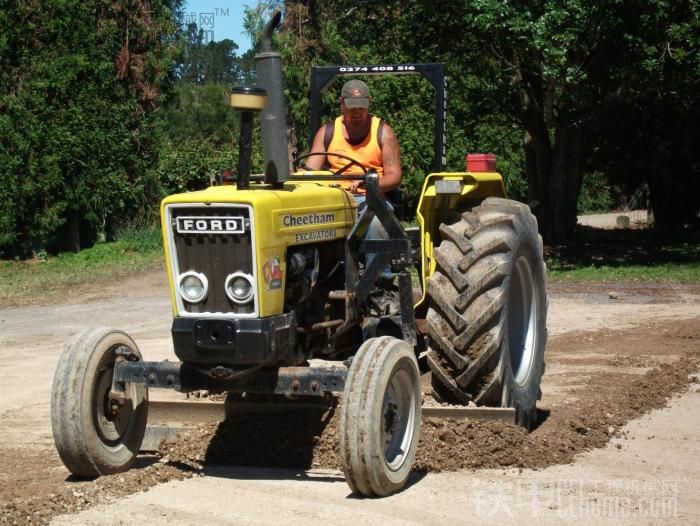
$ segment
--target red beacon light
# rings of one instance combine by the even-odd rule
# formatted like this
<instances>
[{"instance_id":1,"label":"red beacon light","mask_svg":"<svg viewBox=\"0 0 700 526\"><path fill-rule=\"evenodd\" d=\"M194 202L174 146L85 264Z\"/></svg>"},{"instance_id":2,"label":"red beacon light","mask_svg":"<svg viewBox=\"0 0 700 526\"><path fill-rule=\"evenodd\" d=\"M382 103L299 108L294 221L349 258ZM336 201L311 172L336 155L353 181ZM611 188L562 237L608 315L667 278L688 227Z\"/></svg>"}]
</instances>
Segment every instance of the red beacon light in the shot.
<instances>
[{"instance_id":1,"label":"red beacon light","mask_svg":"<svg viewBox=\"0 0 700 526\"><path fill-rule=\"evenodd\" d=\"M494 154L473 153L465 155L466 167L466 172L496 172L496 155Z\"/></svg>"}]
</instances>

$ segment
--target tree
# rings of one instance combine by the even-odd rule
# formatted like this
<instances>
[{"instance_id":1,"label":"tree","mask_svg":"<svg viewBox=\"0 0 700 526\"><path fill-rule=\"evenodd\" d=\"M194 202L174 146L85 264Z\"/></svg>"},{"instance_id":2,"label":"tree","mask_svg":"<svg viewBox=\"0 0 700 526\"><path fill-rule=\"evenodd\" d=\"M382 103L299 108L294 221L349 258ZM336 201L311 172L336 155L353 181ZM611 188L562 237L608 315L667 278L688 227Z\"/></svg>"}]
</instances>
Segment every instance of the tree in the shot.
<instances>
[{"instance_id":1,"label":"tree","mask_svg":"<svg viewBox=\"0 0 700 526\"><path fill-rule=\"evenodd\" d=\"M166 192L178 192L203 188L208 185L210 176L233 168L238 151L239 117L230 107L229 96L232 85L250 83L247 59L237 55L238 45L230 39L205 43L204 32L198 29L195 23L182 27L182 45L175 68L176 76L174 87L163 109L160 122L165 140L161 143L158 162L154 169L159 181Z\"/></svg>"},{"instance_id":2,"label":"tree","mask_svg":"<svg viewBox=\"0 0 700 526\"><path fill-rule=\"evenodd\" d=\"M648 184L650 202L658 231L679 233L683 224L698 222L700 209L700 152L697 147L697 139L700 135L700 56L699 48L700 20L700 3L691 1L679 1L668 4L653 2L636 11L638 17L634 26L627 30L626 62L632 65L618 81L619 88L609 97L595 129L598 140L593 150L592 162L618 183L632 189Z\"/></svg>"},{"instance_id":3,"label":"tree","mask_svg":"<svg viewBox=\"0 0 700 526\"><path fill-rule=\"evenodd\" d=\"M448 149L448 159L455 163L469 150L498 146L498 155L507 154L507 168L516 170L520 161L527 180L528 199L539 219L541 230L550 243L563 241L576 223L577 202L584 170L596 170L591 163L602 142L601 137L612 136L609 117L615 107L648 114L650 119L662 119L663 126L651 126L649 121L636 121L632 116L614 124L629 131L638 123L656 131L637 135L687 159L695 159L691 154L692 133L673 133L673 122L682 116L687 129L697 130L693 101L697 100L698 70L698 3L691 0L670 3L660 0L605 0L593 3L580 0L546 0L507 2L496 0L442 3L436 10L434 3L364 0L349 6L344 2L329 0L323 3L311 1L287 2L287 8L302 5L312 21L299 26L317 37L320 50L307 55L295 52L296 62L346 62L439 61L448 65L450 99L448 132L452 147ZM662 206L671 179L678 185L670 195L679 195L680 179L692 186L692 177L678 177L679 165L660 160L675 157L667 154L650 159L656 174L649 180L654 208L668 214L673 207ZM697 174L697 162L686 167ZM396 116L400 120L415 110ZM518 178L507 174L506 182ZM523 186L509 184L521 192ZM642 181L640 170L635 177Z\"/></svg>"},{"instance_id":4,"label":"tree","mask_svg":"<svg viewBox=\"0 0 700 526\"><path fill-rule=\"evenodd\" d=\"M608 118L620 100L627 100L638 112L660 116L650 94L665 85L668 96L674 83L661 79L662 71L676 70L688 55L696 55L698 16L696 2L678 2L671 5L664 1L528 2L523 5L484 0L476 3L474 15L469 19L473 27L492 40L492 55L500 67L499 92L508 94L516 87L519 105L512 104L513 114L522 124L526 132L525 145L530 198L540 204L535 210L550 241L562 241L576 223L576 206L583 169L600 142L618 126L633 131L634 112L615 122L613 128L601 129L600 122L612 124ZM662 105L668 110L688 108L687 101L679 106L666 97ZM652 183L652 203L660 204L663 192ZM687 69L680 77L691 81L686 87L697 84L697 71L694 78ZM680 140L671 148L679 153L687 149ZM648 141L646 150L653 153L657 141ZM644 172L639 170L635 177L639 183L643 180ZM666 49L676 50L676 57L666 53ZM674 142L667 130L660 132Z\"/></svg>"},{"instance_id":5,"label":"tree","mask_svg":"<svg viewBox=\"0 0 700 526\"><path fill-rule=\"evenodd\" d=\"M235 42L229 39L204 43L204 31L197 28L197 24L191 23L184 29L184 45L175 70L180 80L194 84L204 84L208 82L216 82L226 84L231 84L239 82L242 74L240 60L236 53L239 47Z\"/></svg>"},{"instance_id":6,"label":"tree","mask_svg":"<svg viewBox=\"0 0 700 526\"><path fill-rule=\"evenodd\" d=\"M232 83L208 82L201 84L197 84L181 80L175 83L170 99L162 111L162 121L163 133L171 142L178 143L188 140L207 141L216 146L220 147L234 144L238 136L238 118L230 106L229 97Z\"/></svg>"},{"instance_id":7,"label":"tree","mask_svg":"<svg viewBox=\"0 0 700 526\"><path fill-rule=\"evenodd\" d=\"M111 232L124 220L144 212L157 197L157 184L150 171L157 154L156 109L168 84L177 38L174 21L180 2L108 1L104 0L70 3L55 1L14 2L0 12L0 62L3 66L0 98L0 252L7 255L26 254L38 248L77 249L94 241L98 232Z\"/></svg>"}]
</instances>

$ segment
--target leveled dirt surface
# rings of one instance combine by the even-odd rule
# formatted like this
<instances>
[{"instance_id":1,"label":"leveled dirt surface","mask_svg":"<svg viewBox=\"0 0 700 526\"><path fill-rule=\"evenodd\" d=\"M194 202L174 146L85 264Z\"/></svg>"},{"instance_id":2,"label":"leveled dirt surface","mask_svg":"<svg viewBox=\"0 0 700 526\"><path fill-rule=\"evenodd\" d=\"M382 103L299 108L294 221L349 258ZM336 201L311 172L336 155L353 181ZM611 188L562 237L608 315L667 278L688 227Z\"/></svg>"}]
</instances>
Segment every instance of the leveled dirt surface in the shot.
<instances>
[{"instance_id":1,"label":"leveled dirt surface","mask_svg":"<svg viewBox=\"0 0 700 526\"><path fill-rule=\"evenodd\" d=\"M634 327L652 320L670 320L700 316L700 284L684 284L645 282L610 283L600 282L554 282L548 284L549 303L548 322L548 331L550 336L576 331L592 331L606 329L618 329Z\"/></svg>"},{"instance_id":2,"label":"leveled dirt surface","mask_svg":"<svg viewBox=\"0 0 700 526\"><path fill-rule=\"evenodd\" d=\"M50 383L59 353L73 334L90 325L105 325L126 329L134 336L147 360L174 359L169 343L170 309L166 288L154 293L159 278L151 274L122 282L112 296L103 292L81 303L70 301L59 305L0 310L0 434L0 524L45 523L60 513L84 510L168 481L215 474L228 465L257 467L243 478L290 478L277 472L282 466L295 469L292 479L308 479L307 469L338 468L336 418L330 413L324 421L319 415L242 417L236 422L204 426L194 434L166 447L166 458L141 457L136 468L127 473L90 481L73 481L54 451L49 420ZM684 389L688 374L697 370L700 345L700 286L664 284L585 284L555 283L550 286L549 340L540 425L530 436L511 426L426 420L421 437L415 482L420 487L425 473L466 468L486 473L485 468L504 466L541 468L571 461L578 453L603 446L623 423L664 404L669 396ZM343 485L342 475L334 471L330 479ZM255 522L254 516L241 516L241 522ZM275 472L260 471L260 465L275 468ZM294 494L298 480L287 482ZM611 290L617 291L616 300L608 297ZM124 522L140 522L135 516ZM690 418L700 419L697 411Z\"/></svg>"}]
</instances>

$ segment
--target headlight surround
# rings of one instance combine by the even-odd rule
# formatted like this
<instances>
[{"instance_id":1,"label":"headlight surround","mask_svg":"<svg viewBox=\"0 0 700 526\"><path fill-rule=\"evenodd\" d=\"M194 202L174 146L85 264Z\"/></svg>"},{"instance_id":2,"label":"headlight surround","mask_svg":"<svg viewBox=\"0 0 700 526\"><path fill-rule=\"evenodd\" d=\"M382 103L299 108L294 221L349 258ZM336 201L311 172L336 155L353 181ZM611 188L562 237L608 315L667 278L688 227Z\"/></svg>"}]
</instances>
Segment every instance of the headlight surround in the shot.
<instances>
[{"instance_id":1,"label":"headlight surround","mask_svg":"<svg viewBox=\"0 0 700 526\"><path fill-rule=\"evenodd\" d=\"M186 301L190 303L198 303L202 301L206 298L208 291L208 280L204 274L193 271L189 271L180 275L178 282L178 286L181 297Z\"/></svg>"},{"instance_id":2,"label":"headlight surround","mask_svg":"<svg viewBox=\"0 0 700 526\"><path fill-rule=\"evenodd\" d=\"M236 272L227 276L225 283L225 290L228 297L235 303L242 305L251 301L254 294L254 282L252 276L243 272Z\"/></svg>"}]
</instances>

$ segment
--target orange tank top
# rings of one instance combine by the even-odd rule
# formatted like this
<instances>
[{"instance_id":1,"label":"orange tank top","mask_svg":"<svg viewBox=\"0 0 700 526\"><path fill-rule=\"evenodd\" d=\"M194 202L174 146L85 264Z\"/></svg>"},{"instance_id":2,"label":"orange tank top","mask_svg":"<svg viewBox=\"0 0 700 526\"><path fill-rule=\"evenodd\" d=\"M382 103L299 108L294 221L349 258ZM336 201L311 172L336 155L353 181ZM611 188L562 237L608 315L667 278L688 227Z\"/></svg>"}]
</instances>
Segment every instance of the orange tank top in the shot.
<instances>
[{"instance_id":1,"label":"orange tank top","mask_svg":"<svg viewBox=\"0 0 700 526\"><path fill-rule=\"evenodd\" d=\"M372 116L370 130L363 141L354 145L350 143L344 138L342 116L335 119L333 137L326 152L341 154L356 160L368 169L374 169L381 178L383 174L382 151L379 143L378 132L381 121L380 117ZM327 160L331 170L336 171L348 164L347 160L334 156L328 156ZM355 166L351 166L342 173L349 175L362 175L361 170ZM348 187L353 181L343 181L339 183L344 187ZM360 188L357 193L365 193L364 189Z\"/></svg>"}]
</instances>

